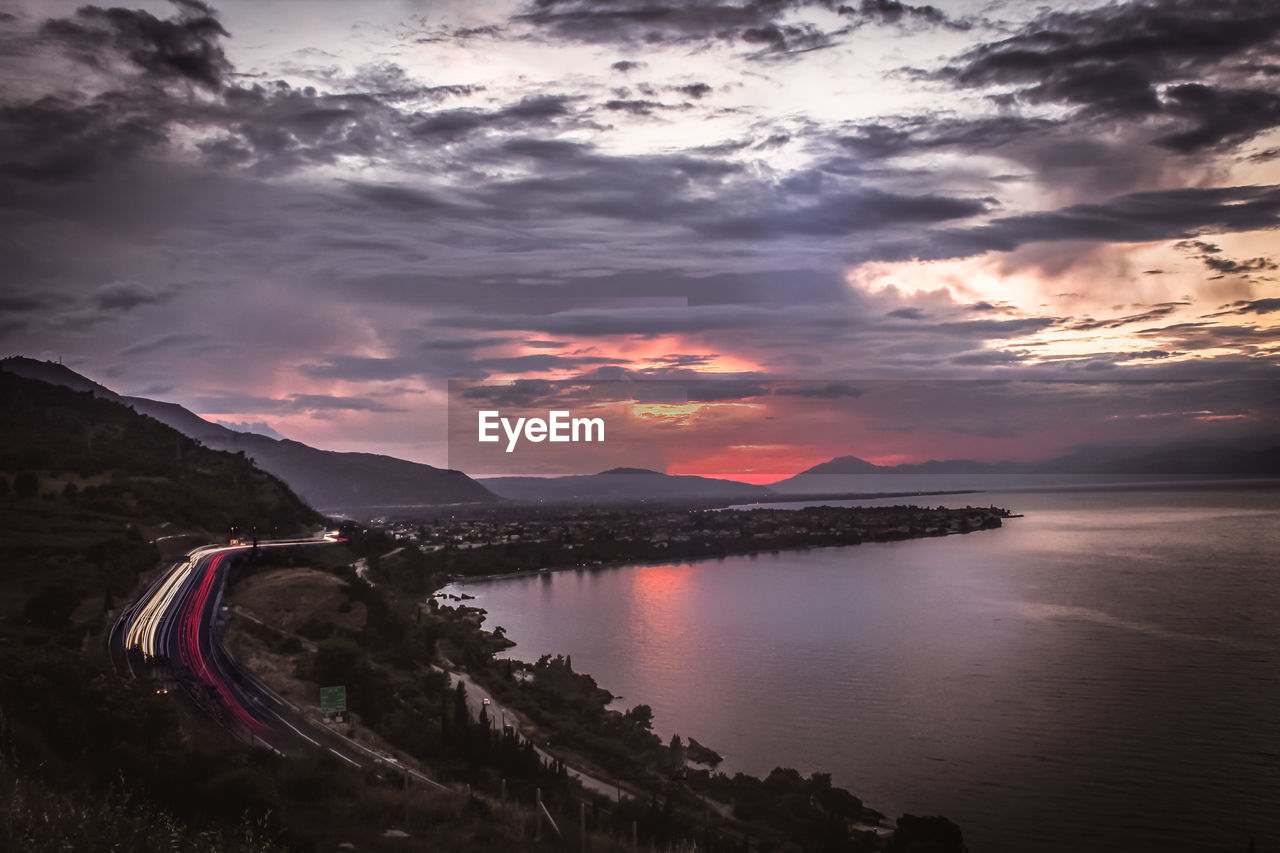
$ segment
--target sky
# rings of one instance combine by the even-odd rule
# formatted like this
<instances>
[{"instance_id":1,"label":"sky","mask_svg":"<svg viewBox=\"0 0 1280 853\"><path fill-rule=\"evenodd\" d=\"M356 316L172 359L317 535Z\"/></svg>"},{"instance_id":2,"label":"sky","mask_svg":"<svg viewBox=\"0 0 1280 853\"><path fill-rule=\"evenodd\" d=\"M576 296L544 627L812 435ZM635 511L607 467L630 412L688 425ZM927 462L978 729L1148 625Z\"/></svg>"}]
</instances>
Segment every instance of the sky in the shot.
<instances>
[{"instance_id":1,"label":"sky","mask_svg":"<svg viewBox=\"0 0 1280 853\"><path fill-rule=\"evenodd\" d=\"M120 392L178 402L213 420L253 426L328 449L375 451L439 465L448 463L449 380L519 384L527 405L533 388L620 381L617 414L654 425L655 461L675 473L739 474L757 480L850 453L885 464L937 458L1034 459L1090 442L1241 441L1276 434L1280 329L1280 6L1270 0L1069 3L752 0L516 0L509 2L182 0L107 7L54 0L0 4L0 353L58 360ZM654 402L642 381L694 382L684 399Z\"/></svg>"}]
</instances>

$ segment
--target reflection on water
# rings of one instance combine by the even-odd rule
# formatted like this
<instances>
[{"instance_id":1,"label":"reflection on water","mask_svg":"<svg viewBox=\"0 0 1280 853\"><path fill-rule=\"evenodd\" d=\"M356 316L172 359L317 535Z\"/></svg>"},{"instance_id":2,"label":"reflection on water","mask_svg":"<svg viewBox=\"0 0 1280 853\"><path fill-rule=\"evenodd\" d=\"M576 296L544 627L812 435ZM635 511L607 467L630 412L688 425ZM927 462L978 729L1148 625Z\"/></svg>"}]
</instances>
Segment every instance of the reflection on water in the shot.
<instances>
[{"instance_id":1,"label":"reflection on water","mask_svg":"<svg viewBox=\"0 0 1280 853\"><path fill-rule=\"evenodd\" d=\"M627 707L644 701L654 707L657 732L694 737L727 754L726 769L765 773L777 764L827 771L878 808L891 812L944 813L960 822L972 850L1240 850L1255 836L1260 850L1280 849L1280 582L1280 491L1255 489L1040 493L923 498L929 504L995 503L1026 514L998 530L934 539L742 557L688 564L558 573L544 577L462 585L519 644L513 654L568 653Z\"/></svg>"}]
</instances>

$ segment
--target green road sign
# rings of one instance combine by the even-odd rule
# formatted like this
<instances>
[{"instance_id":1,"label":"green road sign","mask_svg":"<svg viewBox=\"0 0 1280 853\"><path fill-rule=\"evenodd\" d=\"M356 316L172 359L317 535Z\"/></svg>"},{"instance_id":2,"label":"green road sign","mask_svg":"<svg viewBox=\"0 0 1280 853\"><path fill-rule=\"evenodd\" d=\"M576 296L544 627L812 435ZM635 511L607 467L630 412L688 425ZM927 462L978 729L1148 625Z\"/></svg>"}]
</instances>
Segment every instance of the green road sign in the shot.
<instances>
[{"instance_id":1,"label":"green road sign","mask_svg":"<svg viewBox=\"0 0 1280 853\"><path fill-rule=\"evenodd\" d=\"M331 686L320 688L320 697L321 711L326 714L335 713L343 713L347 712L346 690L345 686Z\"/></svg>"}]
</instances>

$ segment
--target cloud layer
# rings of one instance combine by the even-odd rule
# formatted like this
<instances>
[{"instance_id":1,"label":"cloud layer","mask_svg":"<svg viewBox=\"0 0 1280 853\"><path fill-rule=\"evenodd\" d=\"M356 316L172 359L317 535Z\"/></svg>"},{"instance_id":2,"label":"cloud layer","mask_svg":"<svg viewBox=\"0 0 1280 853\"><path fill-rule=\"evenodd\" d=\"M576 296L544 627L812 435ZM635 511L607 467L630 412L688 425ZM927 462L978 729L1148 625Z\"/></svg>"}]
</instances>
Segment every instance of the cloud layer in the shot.
<instances>
[{"instance_id":1,"label":"cloud layer","mask_svg":"<svg viewBox=\"0 0 1280 853\"><path fill-rule=\"evenodd\" d=\"M1215 379L1274 376L1277 358L1275 231L1280 209L1280 11L1264 0L1153 0L1021 13L962 2L938 6L874 0L853 4L798 0L673 3L558 0L442 8L433 18L403 19L400 5L377 3L283 26L270 7L181 1L138 9L20 3L0 24L0 262L0 331L7 351L61 358L123 391L165 394L232 423L266 424L313 443L444 462L446 380L720 377L740 381L812 378L810 399L845 399L840 379Z\"/></svg>"}]
</instances>

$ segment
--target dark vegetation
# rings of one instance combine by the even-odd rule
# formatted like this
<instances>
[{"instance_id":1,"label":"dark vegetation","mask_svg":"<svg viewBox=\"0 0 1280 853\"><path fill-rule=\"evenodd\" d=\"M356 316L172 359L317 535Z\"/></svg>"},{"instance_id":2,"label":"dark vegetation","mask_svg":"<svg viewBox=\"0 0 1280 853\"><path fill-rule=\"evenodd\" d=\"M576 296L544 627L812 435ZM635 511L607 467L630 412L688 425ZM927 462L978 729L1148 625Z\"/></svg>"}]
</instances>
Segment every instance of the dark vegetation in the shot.
<instances>
[{"instance_id":1,"label":"dark vegetation","mask_svg":"<svg viewBox=\"0 0 1280 853\"><path fill-rule=\"evenodd\" d=\"M324 754L288 760L263 749L251 750L195 717L181 712L170 697L157 696L109 670L104 663L58 650L40 651L6 642L0 644L0 849L30 851L182 850L217 851L331 850L346 840L362 851L404 850L404 839L382 836L390 826L407 831L430 849L473 851L530 849L524 818L494 812L488 805L461 792L404 791L395 779L380 779Z\"/></svg>"},{"instance_id":2,"label":"dark vegetation","mask_svg":"<svg viewBox=\"0 0 1280 853\"><path fill-rule=\"evenodd\" d=\"M1000 527L1008 511L996 507L935 508L901 505L865 507L812 506L793 509L764 508L711 510L665 508L558 509L531 515L510 508L473 512L466 517L397 524L395 529L421 544L421 559L382 567L402 590L425 592L430 578L440 575L471 576L626 563L699 559L786 549L848 545L969 532Z\"/></svg>"},{"instance_id":3,"label":"dark vegetation","mask_svg":"<svg viewBox=\"0 0 1280 853\"><path fill-rule=\"evenodd\" d=\"M820 772L805 778L794 770L779 768L763 780L741 774L730 776L690 762L718 763L718 755L692 739L686 748L678 735L666 744L652 730L652 709L642 704L620 712L607 707L614 697L587 674L574 672L570 657L545 656L532 663L493 657L509 644L501 627L483 630L484 612L464 605L444 606L433 596L424 607L413 603L418 589L434 589L444 580L430 554L392 538L386 531L345 525L352 551L364 557L380 584L375 588L349 577L348 594L370 606L367 628L351 636L329 636L304 664L316 680L347 684L352 707L385 738L427 761L447 778L467 781L481 791L497 793L502 775L518 796L527 795L515 758L522 747L496 720L469 718L456 690L451 695L421 662L433 658L446 666L460 666L487 689L499 705L525 717L529 735L568 762L617 787L622 799L592 794L567 783L558 765L540 770L544 795L563 811L566 801L584 797L601 832L625 838L633 821L642 844L662 847L690 841L707 850L816 851L869 851L885 849L886 841L870 829L884 818ZM911 819L893 835L898 849L952 853L964 849L959 830L945 818ZM408 592L395 593L405 578Z\"/></svg>"},{"instance_id":4,"label":"dark vegetation","mask_svg":"<svg viewBox=\"0 0 1280 853\"><path fill-rule=\"evenodd\" d=\"M297 532L323 520L277 479L261 471L240 456L209 450L171 429L116 402L0 371L0 478L8 488L0 487L0 616L11 630L25 622L40 630L70 629L74 620L97 628L97 617L135 589L140 574L155 567L167 542L180 545L187 540L161 538L190 533L225 535L230 526Z\"/></svg>"},{"instance_id":5,"label":"dark vegetation","mask_svg":"<svg viewBox=\"0 0 1280 853\"><path fill-rule=\"evenodd\" d=\"M422 760L435 776L476 793L403 791L393 770L367 774L323 754L296 760L245 747L173 695L158 696L149 684L114 673L100 650L104 618L133 594L141 578L164 557L237 529L293 533L321 520L283 485L238 455L212 451L113 401L0 373L0 425L7 440L0 449L0 577L5 605L0 621L0 850L321 850L349 840L360 850L404 849L405 840L382 835L390 827L402 828L427 848L463 851L577 848L577 803L588 801L593 847L629 836L633 823L642 844L664 849L695 842L701 850L855 851L884 849L885 842L855 825L876 815L825 777L778 769L764 781L686 766L683 742L661 743L646 705L619 712L605 707L612 697L563 658L546 658L525 666L534 680L516 684L518 664L493 657L510 644L473 609L423 599L448 578L438 555L385 533L349 525L347 550L261 552L235 570L238 577L282 565L316 563L342 577L349 607L362 605L367 616L360 631L317 621L290 637L268 632L279 653L292 655L308 680L345 684L356 723ZM528 718L534 734L563 758L582 762L629 794L620 800L584 793L558 759L546 760L499 720L468 713L464 688L453 687L433 662L463 669ZM959 851L959 831L940 819L913 819L895 835L896 850ZM504 780L509 802L529 804L535 787L567 832L534 842L530 808L499 803ZM350 563L364 557L377 587L357 578Z\"/></svg>"}]
</instances>

